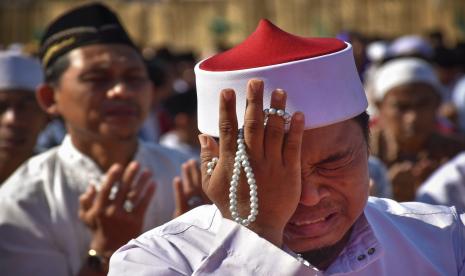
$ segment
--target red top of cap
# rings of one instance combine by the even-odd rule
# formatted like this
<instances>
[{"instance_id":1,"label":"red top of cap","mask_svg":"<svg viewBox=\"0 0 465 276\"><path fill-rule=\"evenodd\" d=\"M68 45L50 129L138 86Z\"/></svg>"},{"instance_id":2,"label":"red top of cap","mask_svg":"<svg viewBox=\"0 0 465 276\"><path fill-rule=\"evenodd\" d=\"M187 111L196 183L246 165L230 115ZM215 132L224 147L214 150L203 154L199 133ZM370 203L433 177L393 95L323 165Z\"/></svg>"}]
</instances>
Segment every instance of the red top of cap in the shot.
<instances>
[{"instance_id":1,"label":"red top of cap","mask_svg":"<svg viewBox=\"0 0 465 276\"><path fill-rule=\"evenodd\" d=\"M267 20L261 19L257 28L244 42L229 50L211 57L202 62L199 67L203 70L210 71L226 71L247 69L278 64L315 57L337 52L347 47L343 41L333 38L306 38L290 34L280 29Z\"/></svg>"}]
</instances>

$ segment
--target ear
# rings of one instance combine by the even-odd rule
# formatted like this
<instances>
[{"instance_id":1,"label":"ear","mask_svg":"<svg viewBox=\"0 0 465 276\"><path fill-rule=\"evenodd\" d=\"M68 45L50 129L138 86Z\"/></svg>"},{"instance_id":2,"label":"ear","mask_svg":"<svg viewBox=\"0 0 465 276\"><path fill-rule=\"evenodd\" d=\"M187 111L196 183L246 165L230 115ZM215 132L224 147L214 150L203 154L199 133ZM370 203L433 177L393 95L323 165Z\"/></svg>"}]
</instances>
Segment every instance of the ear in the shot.
<instances>
[{"instance_id":1,"label":"ear","mask_svg":"<svg viewBox=\"0 0 465 276\"><path fill-rule=\"evenodd\" d=\"M51 86L48 84L44 83L39 85L36 89L36 98L41 108L47 113L54 116L59 115L58 109L55 98L55 89Z\"/></svg>"}]
</instances>

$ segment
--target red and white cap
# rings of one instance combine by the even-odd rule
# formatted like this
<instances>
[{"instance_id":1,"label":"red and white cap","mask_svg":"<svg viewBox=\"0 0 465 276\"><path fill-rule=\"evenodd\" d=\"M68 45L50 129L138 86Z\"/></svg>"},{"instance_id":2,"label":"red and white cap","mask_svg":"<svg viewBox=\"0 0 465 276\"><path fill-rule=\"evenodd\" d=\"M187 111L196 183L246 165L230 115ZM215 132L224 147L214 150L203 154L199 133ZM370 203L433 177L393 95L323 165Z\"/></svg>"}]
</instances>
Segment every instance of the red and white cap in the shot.
<instances>
[{"instance_id":1,"label":"red and white cap","mask_svg":"<svg viewBox=\"0 0 465 276\"><path fill-rule=\"evenodd\" d=\"M195 68L197 92L198 96L198 125L200 132L219 137L218 121L219 117L219 94L222 89L229 88L234 89L236 93L236 106L239 126L242 126L245 112L247 82L253 78L264 80L264 108L268 107L273 89L281 88L287 92L287 98L286 111L291 114L297 111L304 112L306 120L306 129L310 129L329 125L355 117L364 111L368 105L361 81L355 66L351 45L338 39L328 38L306 38L293 35L283 31L267 20L261 20L256 30L242 43L229 50L206 59L198 63Z\"/></svg>"}]
</instances>

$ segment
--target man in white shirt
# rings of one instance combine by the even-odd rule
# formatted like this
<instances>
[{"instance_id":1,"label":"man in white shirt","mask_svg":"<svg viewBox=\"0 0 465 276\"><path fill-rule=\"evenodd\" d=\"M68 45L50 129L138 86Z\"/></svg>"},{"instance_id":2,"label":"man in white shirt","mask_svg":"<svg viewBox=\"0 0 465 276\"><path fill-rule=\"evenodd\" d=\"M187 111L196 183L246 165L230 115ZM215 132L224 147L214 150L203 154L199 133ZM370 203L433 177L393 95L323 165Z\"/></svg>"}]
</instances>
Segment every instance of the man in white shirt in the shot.
<instances>
[{"instance_id":1,"label":"man in white shirt","mask_svg":"<svg viewBox=\"0 0 465 276\"><path fill-rule=\"evenodd\" d=\"M199 207L164 225L146 233L119 249L111 258L109 275L465 275L465 231L463 221L454 209L416 203L402 204L386 199L368 198L368 117L365 112L367 101L355 67L350 44L334 39L298 37L282 31L268 21L261 21L256 31L241 44L230 50L200 62L196 67L198 102L201 150L203 189L215 205ZM212 136L219 136L219 146Z\"/></svg>"},{"instance_id":2,"label":"man in white shirt","mask_svg":"<svg viewBox=\"0 0 465 276\"><path fill-rule=\"evenodd\" d=\"M0 268L1 275L106 275L110 255L119 247L143 231L164 223L171 218L175 209L172 179L179 174L184 155L161 146L139 142L137 138L138 131L149 110L151 91L151 83L141 56L114 13L101 4L87 4L67 12L49 25L41 42L41 59L45 72L46 82L37 89L37 97L41 106L50 114L63 116L69 134L61 145L27 161L5 182L0 191Z\"/></svg>"},{"instance_id":3,"label":"man in white shirt","mask_svg":"<svg viewBox=\"0 0 465 276\"><path fill-rule=\"evenodd\" d=\"M26 56L19 52L10 50L8 51L0 51L0 183L2 183L26 160L35 154L35 147L38 135L45 126L48 119L46 114L39 106L35 98L34 92L36 87L43 81L43 72L39 61L35 58Z\"/></svg>"}]
</instances>

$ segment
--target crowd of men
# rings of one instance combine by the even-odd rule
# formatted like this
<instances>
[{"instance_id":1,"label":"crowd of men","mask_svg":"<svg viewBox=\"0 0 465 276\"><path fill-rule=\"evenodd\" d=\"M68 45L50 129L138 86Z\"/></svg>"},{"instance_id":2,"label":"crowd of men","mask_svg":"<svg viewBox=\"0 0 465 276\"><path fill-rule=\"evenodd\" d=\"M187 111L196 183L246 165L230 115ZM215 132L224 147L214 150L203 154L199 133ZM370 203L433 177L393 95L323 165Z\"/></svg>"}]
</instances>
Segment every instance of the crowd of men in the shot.
<instances>
[{"instance_id":1,"label":"crowd of men","mask_svg":"<svg viewBox=\"0 0 465 276\"><path fill-rule=\"evenodd\" d=\"M65 12L49 24L42 37L39 53L25 53L17 49L0 50L0 270L3 275L208 275L327 275L342 273L357 275L465 275L465 153L465 46L446 47L437 33L428 37L410 35L388 40L369 40L357 33L341 33L337 39L302 38L285 32L266 20L261 21L256 31L241 44L200 62L193 53L174 53L167 49L140 49L130 38L115 12L100 3L90 3ZM238 185L250 185L250 208L240 207L249 204L249 190Z\"/></svg>"}]
</instances>

